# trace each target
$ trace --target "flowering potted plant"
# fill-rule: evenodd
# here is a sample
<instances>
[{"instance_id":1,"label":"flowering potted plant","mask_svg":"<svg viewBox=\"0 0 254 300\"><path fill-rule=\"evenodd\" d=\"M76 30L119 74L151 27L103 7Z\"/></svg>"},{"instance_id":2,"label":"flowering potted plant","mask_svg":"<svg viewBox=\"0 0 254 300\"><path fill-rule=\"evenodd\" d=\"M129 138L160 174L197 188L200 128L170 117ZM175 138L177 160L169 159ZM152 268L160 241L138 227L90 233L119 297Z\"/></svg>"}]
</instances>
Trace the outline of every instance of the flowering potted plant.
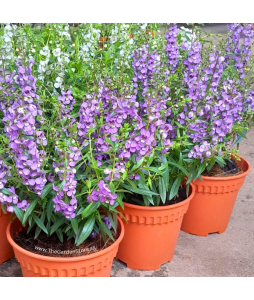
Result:
<instances>
[{"instance_id":1,"label":"flowering potted plant","mask_svg":"<svg viewBox=\"0 0 254 300\"><path fill-rule=\"evenodd\" d=\"M3 164L10 169L11 177L4 177L5 186L1 190L1 206L9 212L16 214L17 219L8 226L7 237L14 249L15 255L21 263L22 271L24 276L109 276L113 259L124 232L121 221L117 220L115 207L117 197L114 186L114 177L104 174L105 164L109 166L113 163L114 149L106 150L107 144L113 142L107 138L107 125L103 124L107 117L106 109L112 111L102 96L88 95L80 105L78 112L79 116L77 120L70 115L76 102L69 89L56 99L52 99L41 111L42 102L36 92L36 79L32 74L33 60L26 68L18 61L17 74L14 82L13 74L3 77L3 91L6 96L1 104L4 116L2 120L3 124L2 134ZM39 246L44 237L52 247L58 247L59 241L65 246L69 245L69 249L50 249L43 251L53 253L76 253L78 245L86 249L89 244L92 248L101 247L89 255L69 257L47 257L40 254ZM93 148L99 148L101 152L108 154L93 155ZM27 241L33 236L35 240L30 247L27 247ZM105 155L108 161L103 164L98 161L102 159ZM103 237L104 243L96 239L97 234ZM27 227L27 231L19 232L22 225ZM101 132L96 132L99 125ZM73 243L66 243L69 239ZM108 241L107 236L113 241Z\"/></svg>"},{"instance_id":2,"label":"flowering potted plant","mask_svg":"<svg viewBox=\"0 0 254 300\"><path fill-rule=\"evenodd\" d=\"M190 97L199 104L197 110L200 121L193 129L197 132L194 135L195 147L188 153L189 161L195 166L195 161L200 158L201 165L191 174L197 191L184 218L181 230L190 233L203 236L216 232L221 233L226 230L239 189L243 184L246 176L250 171L250 165L245 159L236 155L235 145L238 145L253 124L254 98L254 93L252 89L252 75L247 65L250 55L251 39L254 35L250 24L245 25L239 24L230 24L228 37L226 45L226 49L216 50L209 54L209 64L208 68L202 67L202 63L193 64L193 56L200 57L201 48L192 47L188 53L188 61L186 62L194 71L188 75L193 77L189 81L193 88ZM201 179L196 178L202 173ZM242 38L244 42L240 43Z\"/></svg>"},{"instance_id":3,"label":"flowering potted plant","mask_svg":"<svg viewBox=\"0 0 254 300\"><path fill-rule=\"evenodd\" d=\"M173 84L175 88L174 61L169 60L168 53L163 47L157 50L152 50L153 41L132 53L134 76L133 74L134 91L139 102L139 112L137 116L139 124L132 133L127 141L123 156L130 159L127 172L130 176L126 183L121 184L121 187L132 192L123 194L124 204L124 209L118 208L128 221L125 225L125 236L119 247L117 259L124 261L130 269L153 270L159 269L161 264L172 260L178 237L183 217L187 210L195 191L194 187L190 186L189 174L187 170L188 164L184 161L187 156L184 150L189 144L187 137L188 127L184 128L181 124L181 115L190 99L181 96L180 90L170 88ZM177 30L175 26L170 28L169 32L166 36L168 40L167 47L177 42Z\"/></svg>"}]
</instances>

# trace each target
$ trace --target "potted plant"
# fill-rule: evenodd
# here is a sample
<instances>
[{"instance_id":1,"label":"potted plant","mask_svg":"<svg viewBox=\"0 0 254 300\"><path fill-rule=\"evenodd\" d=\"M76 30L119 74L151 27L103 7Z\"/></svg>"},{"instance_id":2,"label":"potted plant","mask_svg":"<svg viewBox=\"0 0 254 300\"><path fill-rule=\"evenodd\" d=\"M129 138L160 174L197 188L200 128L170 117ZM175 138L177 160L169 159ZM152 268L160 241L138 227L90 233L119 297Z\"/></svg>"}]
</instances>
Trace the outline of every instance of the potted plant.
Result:
<instances>
[{"instance_id":1,"label":"potted plant","mask_svg":"<svg viewBox=\"0 0 254 300\"><path fill-rule=\"evenodd\" d=\"M131 125L132 116L136 114L136 101L127 95L108 88L101 80L96 91L92 86L90 94L84 91L72 90L77 100L73 97L71 90L62 91L61 95L50 96L50 101L45 97L40 98L36 89L36 79L32 74L33 61L29 59L29 64L25 67L21 61L17 62L16 72L3 76L2 85L6 97L0 102L3 114L1 130L1 154L3 168L8 169L8 173L1 170L2 184L0 198L3 209L16 215L16 219L7 227L7 237L14 250L15 255L21 265L23 276L109 276L113 260L124 234L124 228L121 220L117 218L116 206L121 202L117 195L119 184L125 174L115 170L123 168L117 157L119 150L125 145L128 131L137 125L134 121Z\"/></svg>"},{"instance_id":2,"label":"potted plant","mask_svg":"<svg viewBox=\"0 0 254 300\"><path fill-rule=\"evenodd\" d=\"M184 218L181 229L186 232L201 236L206 236L210 233L223 233L227 228L238 193L247 175L250 171L250 164L243 158L236 155L236 147L246 134L248 129L253 125L254 95L252 84L252 75L247 65L250 53L251 38L254 35L250 24L246 25L238 24L229 24L229 34L224 55L218 53L214 55L210 54L210 69L212 72L210 89L210 93L206 97L207 101L199 103L198 114L202 113L201 119L205 121L205 125L196 129L197 131L196 138L198 142L189 154L189 158L193 165L197 164L192 173L193 183L196 188L196 192L189 209ZM245 42L241 45L241 37ZM200 174L202 174L201 179L197 178ZM202 135L197 133L202 131ZM201 80L198 84L202 85ZM199 159L201 164L198 166Z\"/></svg>"},{"instance_id":3,"label":"potted plant","mask_svg":"<svg viewBox=\"0 0 254 300\"><path fill-rule=\"evenodd\" d=\"M185 161L187 155L185 150L188 144L188 127L185 128L178 123L179 114L183 113L185 105L190 100L181 97L178 91L172 90L168 87L175 83L174 75L169 76L172 67L167 63L168 59L167 53L164 49L152 51L148 44L132 53L134 74L133 79L135 92L139 101L139 107L138 114L139 124L131 134L123 152L123 158L130 158L125 170L129 177L120 186L126 192L122 195L125 209L118 208L126 219L125 228L125 234L116 258L126 263L129 268L137 270L154 270L159 269L161 265L172 260L177 242L183 217L187 210L195 191L189 180L189 174L187 169L188 165ZM178 30L174 26L170 32ZM173 40L176 44L176 34ZM126 190L132 192L127 194Z\"/></svg>"}]
</instances>

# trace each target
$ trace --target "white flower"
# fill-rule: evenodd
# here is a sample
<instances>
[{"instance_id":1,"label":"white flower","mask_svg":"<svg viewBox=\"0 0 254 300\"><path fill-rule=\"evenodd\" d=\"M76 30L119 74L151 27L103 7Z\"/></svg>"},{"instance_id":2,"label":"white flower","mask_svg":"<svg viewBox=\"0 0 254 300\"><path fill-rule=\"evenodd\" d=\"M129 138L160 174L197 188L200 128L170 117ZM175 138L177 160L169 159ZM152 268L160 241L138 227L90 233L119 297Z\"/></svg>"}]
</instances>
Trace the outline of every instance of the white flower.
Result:
<instances>
[{"instance_id":1,"label":"white flower","mask_svg":"<svg viewBox=\"0 0 254 300\"><path fill-rule=\"evenodd\" d=\"M55 88L59 88L60 86L60 84L59 83L55 83L54 86Z\"/></svg>"},{"instance_id":2,"label":"white flower","mask_svg":"<svg viewBox=\"0 0 254 300\"><path fill-rule=\"evenodd\" d=\"M61 54L61 49L59 48L57 48L53 50L53 54L55 57L59 57Z\"/></svg>"}]
</instances>

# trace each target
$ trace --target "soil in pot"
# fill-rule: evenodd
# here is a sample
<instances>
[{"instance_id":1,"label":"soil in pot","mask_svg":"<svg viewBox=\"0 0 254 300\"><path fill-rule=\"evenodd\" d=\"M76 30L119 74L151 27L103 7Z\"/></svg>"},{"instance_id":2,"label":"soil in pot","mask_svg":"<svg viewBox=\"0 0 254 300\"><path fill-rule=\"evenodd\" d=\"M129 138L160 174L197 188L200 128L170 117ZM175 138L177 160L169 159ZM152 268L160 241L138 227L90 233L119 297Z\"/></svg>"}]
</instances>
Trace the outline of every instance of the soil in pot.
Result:
<instances>
[{"instance_id":1,"label":"soil in pot","mask_svg":"<svg viewBox=\"0 0 254 300\"><path fill-rule=\"evenodd\" d=\"M105 249L115 242L108 237L105 243L101 234L97 234L94 238L90 237L83 243L79 246L75 246L74 239L68 241L66 236L64 236L63 243L60 242L58 236L54 234L48 237L45 233L41 233L35 241L34 236L35 232L32 229L29 233L22 231L14 234L13 238L16 244L17 244L24 249L36 254L53 257L72 257L88 255ZM118 234L111 230L111 232L115 240L118 238Z\"/></svg>"},{"instance_id":2,"label":"soil in pot","mask_svg":"<svg viewBox=\"0 0 254 300\"><path fill-rule=\"evenodd\" d=\"M230 160L225 160L226 164L222 167L220 167L218 163L215 163L215 164L210 171L206 171L202 173L203 176L216 177L223 177L237 175L238 175L244 172L242 170L237 164L235 160L233 159L228 159Z\"/></svg>"}]
</instances>

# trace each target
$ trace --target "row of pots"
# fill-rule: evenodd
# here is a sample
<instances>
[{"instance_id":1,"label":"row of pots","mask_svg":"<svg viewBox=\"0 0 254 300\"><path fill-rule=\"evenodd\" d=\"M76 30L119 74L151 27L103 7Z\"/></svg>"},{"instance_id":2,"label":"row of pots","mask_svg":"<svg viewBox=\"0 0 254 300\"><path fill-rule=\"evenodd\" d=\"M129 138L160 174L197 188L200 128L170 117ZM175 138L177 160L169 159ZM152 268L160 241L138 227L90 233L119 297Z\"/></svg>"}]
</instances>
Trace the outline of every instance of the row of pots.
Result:
<instances>
[{"instance_id":1,"label":"row of pots","mask_svg":"<svg viewBox=\"0 0 254 300\"><path fill-rule=\"evenodd\" d=\"M114 258L118 259L126 263L129 268L137 270L154 270L159 269L161 265L172 260L177 242L180 229L185 232L201 236L206 236L210 233L218 232L220 234L226 230L234 205L239 189L243 184L246 176L250 171L250 165L245 159L241 158L237 163L244 172L240 175L225 177L208 177L202 176L203 180L197 180L191 185L189 198L179 203L173 205L158 207L144 207L125 203L125 210L119 209L129 223L124 222L119 218L118 231L119 229L119 237L110 247L90 255L67 258L53 257L38 255L23 249L16 244L12 238L13 232L17 232L21 229L21 225L17 219L7 225L9 221L9 215L0 214L0 263L12 257L13 253L11 248L6 241L8 240L14 250L16 258L20 262L23 276L28 277L37 277L48 276L52 277L73 276L80 276L99 277L110 276L111 269ZM7 226L7 239L5 235L5 229Z\"/></svg>"}]
</instances>

